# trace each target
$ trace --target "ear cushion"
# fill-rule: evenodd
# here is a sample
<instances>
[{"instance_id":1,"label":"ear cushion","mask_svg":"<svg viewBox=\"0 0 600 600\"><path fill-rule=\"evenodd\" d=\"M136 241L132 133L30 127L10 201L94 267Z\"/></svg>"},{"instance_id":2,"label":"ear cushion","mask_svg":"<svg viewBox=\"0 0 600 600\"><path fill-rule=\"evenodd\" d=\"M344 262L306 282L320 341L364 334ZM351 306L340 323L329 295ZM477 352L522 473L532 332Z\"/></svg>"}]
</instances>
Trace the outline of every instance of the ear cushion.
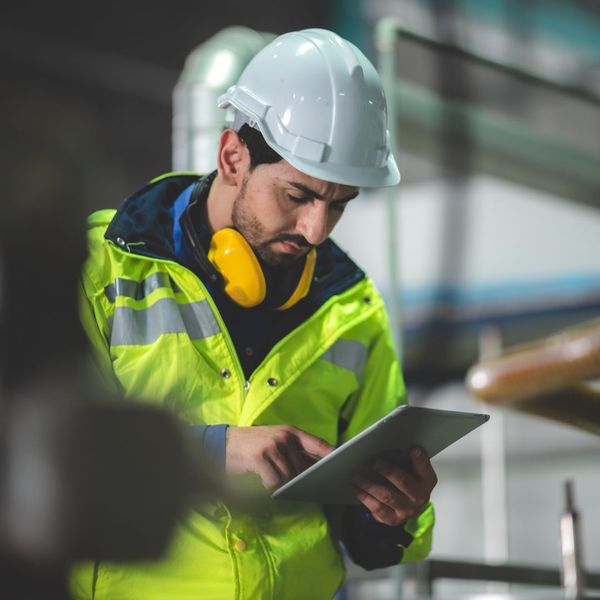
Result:
<instances>
[{"instance_id":1,"label":"ear cushion","mask_svg":"<svg viewBox=\"0 0 600 600\"><path fill-rule=\"evenodd\" d=\"M264 302L267 306L281 310L287 310L308 294L313 277L316 260L316 250L312 249L304 260L300 260L290 267L280 269L269 266L256 255L242 234L231 228L223 228L212 236L208 255L208 259L224 279L224 292L236 303L246 308L254 307Z\"/></svg>"},{"instance_id":2,"label":"ear cushion","mask_svg":"<svg viewBox=\"0 0 600 600\"><path fill-rule=\"evenodd\" d=\"M249 244L239 232L230 228L225 228L216 232L211 239L208 255L209 260L224 278L224 292L236 303L246 308L250 308L256 306L264 301L267 289L265 278L261 267L257 258Z\"/></svg>"}]
</instances>

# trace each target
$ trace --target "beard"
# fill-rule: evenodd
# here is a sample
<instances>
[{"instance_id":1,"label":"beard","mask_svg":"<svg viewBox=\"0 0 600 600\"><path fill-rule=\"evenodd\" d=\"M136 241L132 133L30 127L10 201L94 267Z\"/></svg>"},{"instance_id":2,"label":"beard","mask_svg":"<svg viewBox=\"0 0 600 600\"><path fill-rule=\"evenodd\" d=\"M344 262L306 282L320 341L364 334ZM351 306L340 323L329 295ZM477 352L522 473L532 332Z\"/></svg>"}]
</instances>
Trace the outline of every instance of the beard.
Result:
<instances>
[{"instance_id":1,"label":"beard","mask_svg":"<svg viewBox=\"0 0 600 600\"><path fill-rule=\"evenodd\" d=\"M273 251L272 244L279 241L289 241L307 249L307 253L312 247L303 236L296 234L289 234L283 233L271 238L267 237L264 227L256 217L249 210L246 193L248 174L243 179L239 193L234 201L232 211L232 223L235 229L241 233L256 254L268 265L274 267L286 267L294 264L300 259L305 257L306 253L299 255L293 255Z\"/></svg>"}]
</instances>

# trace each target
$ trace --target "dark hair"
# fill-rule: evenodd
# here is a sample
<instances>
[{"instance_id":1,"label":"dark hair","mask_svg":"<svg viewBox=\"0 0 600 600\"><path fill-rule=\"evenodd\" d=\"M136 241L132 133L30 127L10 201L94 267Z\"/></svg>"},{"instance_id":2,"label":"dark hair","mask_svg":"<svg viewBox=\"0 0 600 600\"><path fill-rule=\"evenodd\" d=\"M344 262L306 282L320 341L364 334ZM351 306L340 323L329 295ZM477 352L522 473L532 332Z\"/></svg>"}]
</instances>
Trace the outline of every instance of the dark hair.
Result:
<instances>
[{"instance_id":1,"label":"dark hair","mask_svg":"<svg viewBox=\"0 0 600 600\"><path fill-rule=\"evenodd\" d=\"M282 157L271 148L266 142L261 132L245 123L238 131L238 135L247 147L250 155L251 165L251 170L261 164L272 164L281 161Z\"/></svg>"}]
</instances>

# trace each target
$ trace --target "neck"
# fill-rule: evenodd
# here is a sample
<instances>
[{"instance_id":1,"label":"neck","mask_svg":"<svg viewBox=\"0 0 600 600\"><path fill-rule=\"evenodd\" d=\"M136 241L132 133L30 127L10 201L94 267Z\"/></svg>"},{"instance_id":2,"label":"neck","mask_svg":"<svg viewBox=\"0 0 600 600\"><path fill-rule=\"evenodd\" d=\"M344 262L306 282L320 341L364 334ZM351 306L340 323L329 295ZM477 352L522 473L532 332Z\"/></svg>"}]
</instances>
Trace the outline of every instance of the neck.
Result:
<instances>
[{"instance_id":1,"label":"neck","mask_svg":"<svg viewBox=\"0 0 600 600\"><path fill-rule=\"evenodd\" d=\"M236 195L237 188L224 184L221 178L217 175L212 183L204 209L204 217L212 233L214 233L226 227L232 226L231 218L233 205Z\"/></svg>"}]
</instances>

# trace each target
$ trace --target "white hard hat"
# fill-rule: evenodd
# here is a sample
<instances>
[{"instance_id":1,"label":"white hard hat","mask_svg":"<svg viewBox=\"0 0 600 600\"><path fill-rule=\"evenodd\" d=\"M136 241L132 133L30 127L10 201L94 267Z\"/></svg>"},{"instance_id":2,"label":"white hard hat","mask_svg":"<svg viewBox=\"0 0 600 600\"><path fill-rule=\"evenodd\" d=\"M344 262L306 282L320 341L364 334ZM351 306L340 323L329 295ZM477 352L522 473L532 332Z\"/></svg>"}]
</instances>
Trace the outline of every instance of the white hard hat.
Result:
<instances>
[{"instance_id":1,"label":"white hard hat","mask_svg":"<svg viewBox=\"0 0 600 600\"><path fill-rule=\"evenodd\" d=\"M357 47L330 31L319 29L309 29L281 35L259 52L244 69L237 84L230 87L217 101L220 108L232 107L246 117L250 125L259 129L268 145L301 172L326 181L360 187L392 186L400 181L399 171L390 149L386 102L379 76L371 63Z\"/></svg>"}]
</instances>

